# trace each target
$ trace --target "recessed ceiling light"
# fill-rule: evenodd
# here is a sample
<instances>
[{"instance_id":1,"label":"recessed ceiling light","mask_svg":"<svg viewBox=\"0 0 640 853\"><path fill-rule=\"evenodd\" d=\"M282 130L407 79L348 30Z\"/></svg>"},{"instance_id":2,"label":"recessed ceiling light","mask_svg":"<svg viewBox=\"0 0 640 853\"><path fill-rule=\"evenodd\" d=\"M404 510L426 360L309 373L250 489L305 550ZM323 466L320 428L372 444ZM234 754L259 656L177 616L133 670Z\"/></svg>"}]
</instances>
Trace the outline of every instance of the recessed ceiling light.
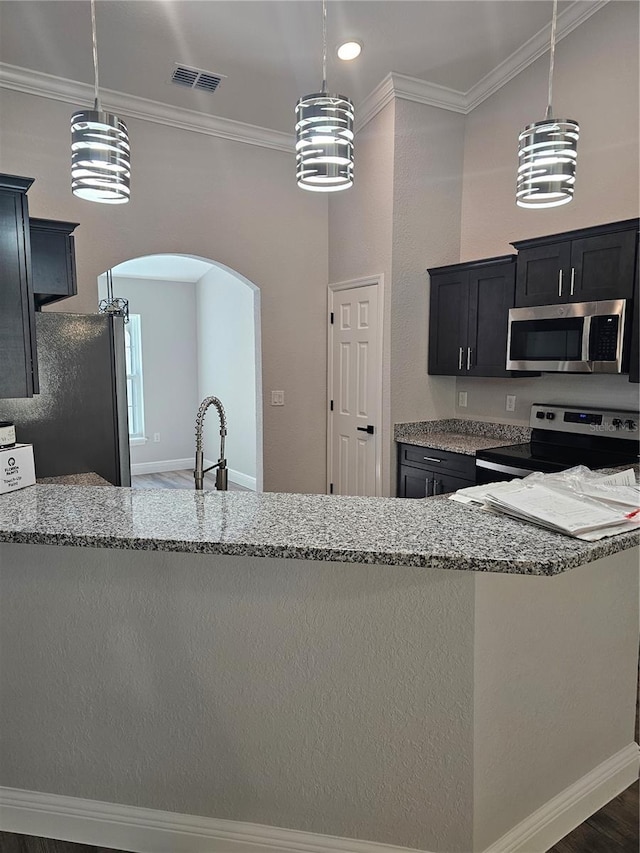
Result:
<instances>
[{"instance_id":1,"label":"recessed ceiling light","mask_svg":"<svg viewBox=\"0 0 640 853\"><path fill-rule=\"evenodd\" d=\"M340 45L337 50L337 54L340 59L346 61L355 59L356 57L360 55L362 48L362 42L355 40L350 40Z\"/></svg>"}]
</instances>

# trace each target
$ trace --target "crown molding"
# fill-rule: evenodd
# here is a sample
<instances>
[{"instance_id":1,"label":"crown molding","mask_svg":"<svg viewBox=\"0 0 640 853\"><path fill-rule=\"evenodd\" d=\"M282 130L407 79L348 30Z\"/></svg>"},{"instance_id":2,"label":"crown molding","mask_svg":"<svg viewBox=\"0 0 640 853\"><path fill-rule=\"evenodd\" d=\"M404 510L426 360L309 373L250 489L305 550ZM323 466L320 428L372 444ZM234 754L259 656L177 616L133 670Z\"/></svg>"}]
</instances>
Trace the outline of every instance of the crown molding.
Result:
<instances>
[{"instance_id":1,"label":"crown molding","mask_svg":"<svg viewBox=\"0 0 640 853\"><path fill-rule=\"evenodd\" d=\"M395 97L460 113L467 114L543 55L549 50L551 25L548 24L469 90L465 93L393 72L387 75L383 80L358 107L356 127L358 131ZM575 0L558 18L556 42L563 39L605 5L610 0Z\"/></svg>"},{"instance_id":2,"label":"crown molding","mask_svg":"<svg viewBox=\"0 0 640 853\"><path fill-rule=\"evenodd\" d=\"M550 23L465 93L394 72L389 73L356 108L356 131L360 130L376 115L395 98L406 100L464 114L471 111L548 51L550 40ZM124 116L284 152L291 154L295 149L294 135L202 113L111 90L101 90L101 98L106 108ZM94 102L94 86L0 62L0 87L76 105L92 107ZM605 5L610 0L575 0L558 18L556 41L560 41Z\"/></svg>"},{"instance_id":3,"label":"crown molding","mask_svg":"<svg viewBox=\"0 0 640 853\"><path fill-rule=\"evenodd\" d=\"M111 90L100 90L103 107L120 115L185 130L290 153L295 150L294 135L281 132L198 112ZM94 101L94 86L4 63L0 63L0 87L75 105L93 107Z\"/></svg>"},{"instance_id":4,"label":"crown molding","mask_svg":"<svg viewBox=\"0 0 640 853\"><path fill-rule=\"evenodd\" d=\"M467 114L471 111L548 51L550 47L551 24L548 24L470 89L465 94ZM609 2L609 0L577 0L557 17L556 43L563 39Z\"/></svg>"},{"instance_id":5,"label":"crown molding","mask_svg":"<svg viewBox=\"0 0 640 853\"><path fill-rule=\"evenodd\" d=\"M390 72L381 82L357 107L356 130L360 130L366 124L391 101L395 98L399 98L456 112L463 113L467 112L464 93L395 72Z\"/></svg>"}]
</instances>

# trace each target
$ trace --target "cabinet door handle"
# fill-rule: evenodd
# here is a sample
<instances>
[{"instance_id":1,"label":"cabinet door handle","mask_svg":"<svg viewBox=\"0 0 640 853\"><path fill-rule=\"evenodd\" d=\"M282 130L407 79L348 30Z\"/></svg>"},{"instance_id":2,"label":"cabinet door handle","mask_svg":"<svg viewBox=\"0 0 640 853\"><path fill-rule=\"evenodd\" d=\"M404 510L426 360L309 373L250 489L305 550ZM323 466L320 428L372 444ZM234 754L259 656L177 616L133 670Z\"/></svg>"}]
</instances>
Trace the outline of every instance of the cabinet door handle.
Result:
<instances>
[{"instance_id":1,"label":"cabinet door handle","mask_svg":"<svg viewBox=\"0 0 640 853\"><path fill-rule=\"evenodd\" d=\"M572 267L571 271L570 288L570 295L572 296L574 295L575 273L575 268Z\"/></svg>"},{"instance_id":2,"label":"cabinet door handle","mask_svg":"<svg viewBox=\"0 0 640 853\"><path fill-rule=\"evenodd\" d=\"M463 357L463 347L459 347L459 360L458 369L462 371Z\"/></svg>"},{"instance_id":3,"label":"cabinet door handle","mask_svg":"<svg viewBox=\"0 0 640 853\"><path fill-rule=\"evenodd\" d=\"M441 481L438 481L434 478L433 484L434 482L433 495L435 495L440 494L442 489L442 485Z\"/></svg>"},{"instance_id":4,"label":"cabinet door handle","mask_svg":"<svg viewBox=\"0 0 640 853\"><path fill-rule=\"evenodd\" d=\"M442 460L438 458L432 457L423 457L424 460L427 461L438 463L441 463Z\"/></svg>"},{"instance_id":5,"label":"cabinet door handle","mask_svg":"<svg viewBox=\"0 0 640 853\"><path fill-rule=\"evenodd\" d=\"M472 352L471 348L467 348L467 371L469 371L471 367L471 352Z\"/></svg>"},{"instance_id":6,"label":"cabinet door handle","mask_svg":"<svg viewBox=\"0 0 640 853\"><path fill-rule=\"evenodd\" d=\"M563 271L561 268L559 271L559 289L558 294L560 298L562 295L562 285Z\"/></svg>"},{"instance_id":7,"label":"cabinet door handle","mask_svg":"<svg viewBox=\"0 0 640 853\"><path fill-rule=\"evenodd\" d=\"M428 477L425 483L425 497L430 497L431 495L430 490L430 486L432 482Z\"/></svg>"}]
</instances>

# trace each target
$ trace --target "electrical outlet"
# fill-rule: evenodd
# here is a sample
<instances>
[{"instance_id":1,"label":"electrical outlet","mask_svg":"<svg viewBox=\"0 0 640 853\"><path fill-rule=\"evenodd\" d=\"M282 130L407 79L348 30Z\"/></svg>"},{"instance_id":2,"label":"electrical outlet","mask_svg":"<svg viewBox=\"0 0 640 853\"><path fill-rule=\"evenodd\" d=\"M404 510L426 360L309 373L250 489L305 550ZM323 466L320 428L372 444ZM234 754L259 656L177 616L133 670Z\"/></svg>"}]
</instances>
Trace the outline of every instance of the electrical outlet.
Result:
<instances>
[{"instance_id":1,"label":"electrical outlet","mask_svg":"<svg viewBox=\"0 0 640 853\"><path fill-rule=\"evenodd\" d=\"M157 432L153 434L153 442L158 443L160 442L160 434L161 433Z\"/></svg>"},{"instance_id":2,"label":"electrical outlet","mask_svg":"<svg viewBox=\"0 0 640 853\"><path fill-rule=\"evenodd\" d=\"M280 390L276 391L271 391L271 406L284 406L284 391Z\"/></svg>"},{"instance_id":3,"label":"electrical outlet","mask_svg":"<svg viewBox=\"0 0 640 853\"><path fill-rule=\"evenodd\" d=\"M515 411L516 403L516 395L506 395L506 411L513 412Z\"/></svg>"},{"instance_id":4,"label":"electrical outlet","mask_svg":"<svg viewBox=\"0 0 640 853\"><path fill-rule=\"evenodd\" d=\"M467 407L467 393L466 391L462 391L458 393L458 406L461 407Z\"/></svg>"}]
</instances>

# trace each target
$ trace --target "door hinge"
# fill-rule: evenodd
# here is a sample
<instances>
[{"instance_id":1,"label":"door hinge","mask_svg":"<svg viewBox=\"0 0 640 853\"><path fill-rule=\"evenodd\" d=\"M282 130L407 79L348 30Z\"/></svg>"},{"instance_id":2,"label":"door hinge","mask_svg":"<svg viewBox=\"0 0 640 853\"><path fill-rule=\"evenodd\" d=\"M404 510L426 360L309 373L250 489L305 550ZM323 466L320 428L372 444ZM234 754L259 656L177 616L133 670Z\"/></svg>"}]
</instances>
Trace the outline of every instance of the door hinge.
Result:
<instances>
[{"instance_id":1,"label":"door hinge","mask_svg":"<svg viewBox=\"0 0 640 853\"><path fill-rule=\"evenodd\" d=\"M332 494L333 494L334 490L334 485L335 484L331 483L329 489L329 493Z\"/></svg>"},{"instance_id":2,"label":"door hinge","mask_svg":"<svg viewBox=\"0 0 640 853\"><path fill-rule=\"evenodd\" d=\"M334 312L330 312L330 324L334 325Z\"/></svg>"},{"instance_id":3,"label":"door hinge","mask_svg":"<svg viewBox=\"0 0 640 853\"><path fill-rule=\"evenodd\" d=\"M330 411L333 411L334 409L334 402L332 399L330 402Z\"/></svg>"}]
</instances>

